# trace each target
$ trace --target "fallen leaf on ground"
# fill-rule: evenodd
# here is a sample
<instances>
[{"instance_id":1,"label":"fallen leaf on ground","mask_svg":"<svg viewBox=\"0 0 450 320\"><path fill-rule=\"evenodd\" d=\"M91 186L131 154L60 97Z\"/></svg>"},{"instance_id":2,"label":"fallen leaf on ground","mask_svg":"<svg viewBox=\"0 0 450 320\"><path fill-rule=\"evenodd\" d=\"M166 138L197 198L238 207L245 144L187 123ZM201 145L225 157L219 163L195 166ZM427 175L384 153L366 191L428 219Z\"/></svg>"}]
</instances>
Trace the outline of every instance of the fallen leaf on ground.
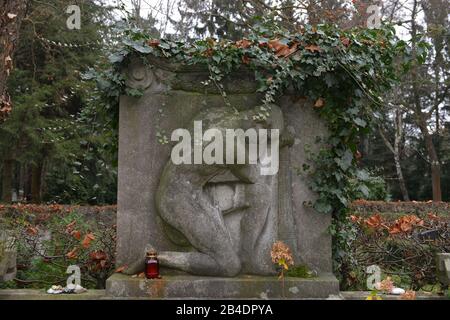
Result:
<instances>
[{"instance_id":1,"label":"fallen leaf on ground","mask_svg":"<svg viewBox=\"0 0 450 320\"><path fill-rule=\"evenodd\" d=\"M78 249L76 248L73 249L69 252L66 254L66 257L70 259L74 259L77 258L77 253Z\"/></svg>"},{"instance_id":2,"label":"fallen leaf on ground","mask_svg":"<svg viewBox=\"0 0 450 320\"><path fill-rule=\"evenodd\" d=\"M125 265L123 266L122 266L116 269L115 272L116 273L121 273L127 269L128 267L129 266Z\"/></svg>"},{"instance_id":3,"label":"fallen leaf on ground","mask_svg":"<svg viewBox=\"0 0 450 320\"><path fill-rule=\"evenodd\" d=\"M81 238L81 232L77 230L75 230L71 232L71 234L76 240L80 240Z\"/></svg>"},{"instance_id":4,"label":"fallen leaf on ground","mask_svg":"<svg viewBox=\"0 0 450 320\"><path fill-rule=\"evenodd\" d=\"M404 300L416 300L416 292L411 290L407 290L404 294L401 295L401 299Z\"/></svg>"},{"instance_id":5,"label":"fallen leaf on ground","mask_svg":"<svg viewBox=\"0 0 450 320\"><path fill-rule=\"evenodd\" d=\"M308 45L310 46L306 46L305 49L310 51L313 52L320 52L320 47L316 45Z\"/></svg>"},{"instance_id":6,"label":"fallen leaf on ground","mask_svg":"<svg viewBox=\"0 0 450 320\"><path fill-rule=\"evenodd\" d=\"M36 227L30 226L26 229L26 232L30 235L34 235L38 234L38 229Z\"/></svg>"},{"instance_id":7,"label":"fallen leaf on ground","mask_svg":"<svg viewBox=\"0 0 450 320\"><path fill-rule=\"evenodd\" d=\"M76 221L72 221L72 222L67 225L66 224L66 228L65 232L70 234L73 230L74 226L76 225Z\"/></svg>"},{"instance_id":8,"label":"fallen leaf on ground","mask_svg":"<svg viewBox=\"0 0 450 320\"><path fill-rule=\"evenodd\" d=\"M364 223L368 226L373 228L377 228L381 226L383 222L381 216L378 214L374 214L376 215L373 215L367 219L364 220Z\"/></svg>"},{"instance_id":9,"label":"fallen leaf on ground","mask_svg":"<svg viewBox=\"0 0 450 320\"><path fill-rule=\"evenodd\" d=\"M89 247L92 240L95 240L95 236L91 233L87 234L84 238L82 242L82 246L85 248L88 248Z\"/></svg>"}]
</instances>

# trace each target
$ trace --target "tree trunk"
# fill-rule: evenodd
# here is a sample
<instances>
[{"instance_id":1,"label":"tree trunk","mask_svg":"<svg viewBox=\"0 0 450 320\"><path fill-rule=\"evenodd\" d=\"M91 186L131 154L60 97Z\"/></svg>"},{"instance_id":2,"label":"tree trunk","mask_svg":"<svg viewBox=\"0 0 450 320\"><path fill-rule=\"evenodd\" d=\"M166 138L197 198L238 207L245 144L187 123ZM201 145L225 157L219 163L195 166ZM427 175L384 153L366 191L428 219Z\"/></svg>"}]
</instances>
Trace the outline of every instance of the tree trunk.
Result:
<instances>
[{"instance_id":1,"label":"tree trunk","mask_svg":"<svg viewBox=\"0 0 450 320\"><path fill-rule=\"evenodd\" d=\"M24 197L27 202L30 202L31 200L31 187L32 175L32 171L30 165L26 165L24 171L25 169L24 186Z\"/></svg>"},{"instance_id":2,"label":"tree trunk","mask_svg":"<svg viewBox=\"0 0 450 320\"><path fill-rule=\"evenodd\" d=\"M441 168L439 158L427 125L427 116L423 111L419 93L419 83L417 61L417 27L416 22L419 2L415 0L413 5L411 25L412 47L412 56L414 60L411 74L413 94L413 100L415 111L415 115L418 126L422 134L426 147L427 154L431 164L432 187L433 195L433 201L438 202L442 201L441 180Z\"/></svg>"},{"instance_id":3,"label":"tree trunk","mask_svg":"<svg viewBox=\"0 0 450 320\"><path fill-rule=\"evenodd\" d=\"M41 201L41 194L42 174L42 164L40 163L36 165L33 165L32 168L31 189L31 202L39 204Z\"/></svg>"},{"instance_id":4,"label":"tree trunk","mask_svg":"<svg viewBox=\"0 0 450 320\"><path fill-rule=\"evenodd\" d=\"M409 195L404 178L402 171L401 165L400 150L401 143L403 139L403 116L400 109L398 107L395 113L395 120L394 124L395 134L394 144L391 144L384 133L380 127L380 134L388 149L393 153L397 176L399 183L399 185L402 195L404 201L410 201Z\"/></svg>"},{"instance_id":5,"label":"tree trunk","mask_svg":"<svg viewBox=\"0 0 450 320\"><path fill-rule=\"evenodd\" d=\"M420 120L421 124L420 127L425 143L428 156L431 163L432 188L433 196L433 201L439 202L442 201L441 178L441 167L438 155L432 139L432 137L429 133L428 129L422 115L419 115L423 118Z\"/></svg>"},{"instance_id":6,"label":"tree trunk","mask_svg":"<svg viewBox=\"0 0 450 320\"><path fill-rule=\"evenodd\" d=\"M410 201L409 195L407 190L405 181L403 175L400 160L400 146L403 139L403 116L399 108L398 110L397 108L395 118L395 127L396 129L394 147L394 158L396 169L397 175L399 180L399 184L402 194L404 201Z\"/></svg>"},{"instance_id":7,"label":"tree trunk","mask_svg":"<svg viewBox=\"0 0 450 320\"><path fill-rule=\"evenodd\" d=\"M402 195L404 201L410 201L409 195L404 178L402 171L401 165L400 163L400 159L398 155L394 155L394 159L395 163L397 176L399 181L399 185Z\"/></svg>"},{"instance_id":8,"label":"tree trunk","mask_svg":"<svg viewBox=\"0 0 450 320\"><path fill-rule=\"evenodd\" d=\"M7 80L13 68L13 54L18 40L21 23L25 16L29 0L0 0L0 121L6 118L10 112L12 106L10 97L7 91Z\"/></svg>"},{"instance_id":9,"label":"tree trunk","mask_svg":"<svg viewBox=\"0 0 450 320\"><path fill-rule=\"evenodd\" d=\"M5 160L3 161L2 184L2 201L6 203L11 203L12 201L12 192L13 174L12 169L13 171L13 161L11 160Z\"/></svg>"}]
</instances>

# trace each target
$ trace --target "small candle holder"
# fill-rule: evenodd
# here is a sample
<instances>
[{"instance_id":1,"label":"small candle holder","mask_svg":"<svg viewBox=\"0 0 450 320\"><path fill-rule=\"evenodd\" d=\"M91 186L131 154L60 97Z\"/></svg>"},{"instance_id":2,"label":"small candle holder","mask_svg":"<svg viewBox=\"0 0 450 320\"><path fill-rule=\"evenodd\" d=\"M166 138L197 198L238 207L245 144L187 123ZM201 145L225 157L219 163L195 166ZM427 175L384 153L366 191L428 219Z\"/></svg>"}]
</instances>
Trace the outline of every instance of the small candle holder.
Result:
<instances>
[{"instance_id":1,"label":"small candle holder","mask_svg":"<svg viewBox=\"0 0 450 320\"><path fill-rule=\"evenodd\" d=\"M147 252L145 262L145 275L147 279L157 279L161 278L160 274L159 273L159 262L157 257L157 253L156 251L152 249Z\"/></svg>"}]
</instances>

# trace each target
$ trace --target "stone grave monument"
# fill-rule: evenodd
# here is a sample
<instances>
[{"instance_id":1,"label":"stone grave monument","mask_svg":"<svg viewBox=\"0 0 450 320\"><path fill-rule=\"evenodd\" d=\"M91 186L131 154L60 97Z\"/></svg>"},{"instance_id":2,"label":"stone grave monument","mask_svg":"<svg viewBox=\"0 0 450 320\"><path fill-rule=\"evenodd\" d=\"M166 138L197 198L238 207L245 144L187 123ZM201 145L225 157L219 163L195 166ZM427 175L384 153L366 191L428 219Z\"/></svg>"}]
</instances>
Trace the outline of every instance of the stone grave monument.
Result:
<instances>
[{"instance_id":1,"label":"stone grave monument","mask_svg":"<svg viewBox=\"0 0 450 320\"><path fill-rule=\"evenodd\" d=\"M128 86L143 90L144 94L138 98L122 95L120 103L119 144L119 171L117 229L117 266L128 266L123 273L114 275L107 280L107 295L117 297L178 298L325 298L338 292L338 282L332 273L331 248L331 237L327 230L332 217L316 212L310 205L316 196L308 187L308 177L302 174L302 166L309 163L305 149L318 150L317 137L326 137L327 129L315 112L311 102L290 91L268 108L269 117L261 122L256 120L262 97L258 94L253 72L244 68L229 75L223 82L226 98L214 84L208 83L209 71L203 66L186 66L150 56L145 62L136 59L124 70ZM278 156L279 164L271 174L261 174L268 166L263 156L254 163L206 163L197 158L212 144L196 141L195 126L201 123L202 133L212 128L226 137L226 129L276 129L279 134ZM291 248L296 265L305 265L317 275L312 278L285 278L284 283L277 278L277 271L270 254L272 246L277 241L282 241ZM134 276L143 271L145 252L151 248L158 251L162 278L149 280ZM173 133L179 133L184 129L194 137L189 152L174 150L178 142L171 139ZM192 164L174 163L172 156L173 152L192 159ZM269 136L267 150L277 141ZM244 145L245 150L261 147L257 145Z\"/></svg>"}]
</instances>

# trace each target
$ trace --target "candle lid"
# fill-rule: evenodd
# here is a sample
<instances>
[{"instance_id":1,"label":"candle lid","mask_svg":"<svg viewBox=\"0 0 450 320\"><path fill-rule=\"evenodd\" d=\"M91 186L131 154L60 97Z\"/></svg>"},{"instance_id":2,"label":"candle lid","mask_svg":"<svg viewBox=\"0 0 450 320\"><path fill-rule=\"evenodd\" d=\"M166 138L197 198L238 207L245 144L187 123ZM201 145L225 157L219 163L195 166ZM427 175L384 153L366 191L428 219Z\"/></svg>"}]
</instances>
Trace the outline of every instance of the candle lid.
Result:
<instances>
[{"instance_id":1,"label":"candle lid","mask_svg":"<svg viewBox=\"0 0 450 320\"><path fill-rule=\"evenodd\" d=\"M157 255L157 251L154 249L149 249L151 250L147 251L147 256L152 257L156 257Z\"/></svg>"}]
</instances>

